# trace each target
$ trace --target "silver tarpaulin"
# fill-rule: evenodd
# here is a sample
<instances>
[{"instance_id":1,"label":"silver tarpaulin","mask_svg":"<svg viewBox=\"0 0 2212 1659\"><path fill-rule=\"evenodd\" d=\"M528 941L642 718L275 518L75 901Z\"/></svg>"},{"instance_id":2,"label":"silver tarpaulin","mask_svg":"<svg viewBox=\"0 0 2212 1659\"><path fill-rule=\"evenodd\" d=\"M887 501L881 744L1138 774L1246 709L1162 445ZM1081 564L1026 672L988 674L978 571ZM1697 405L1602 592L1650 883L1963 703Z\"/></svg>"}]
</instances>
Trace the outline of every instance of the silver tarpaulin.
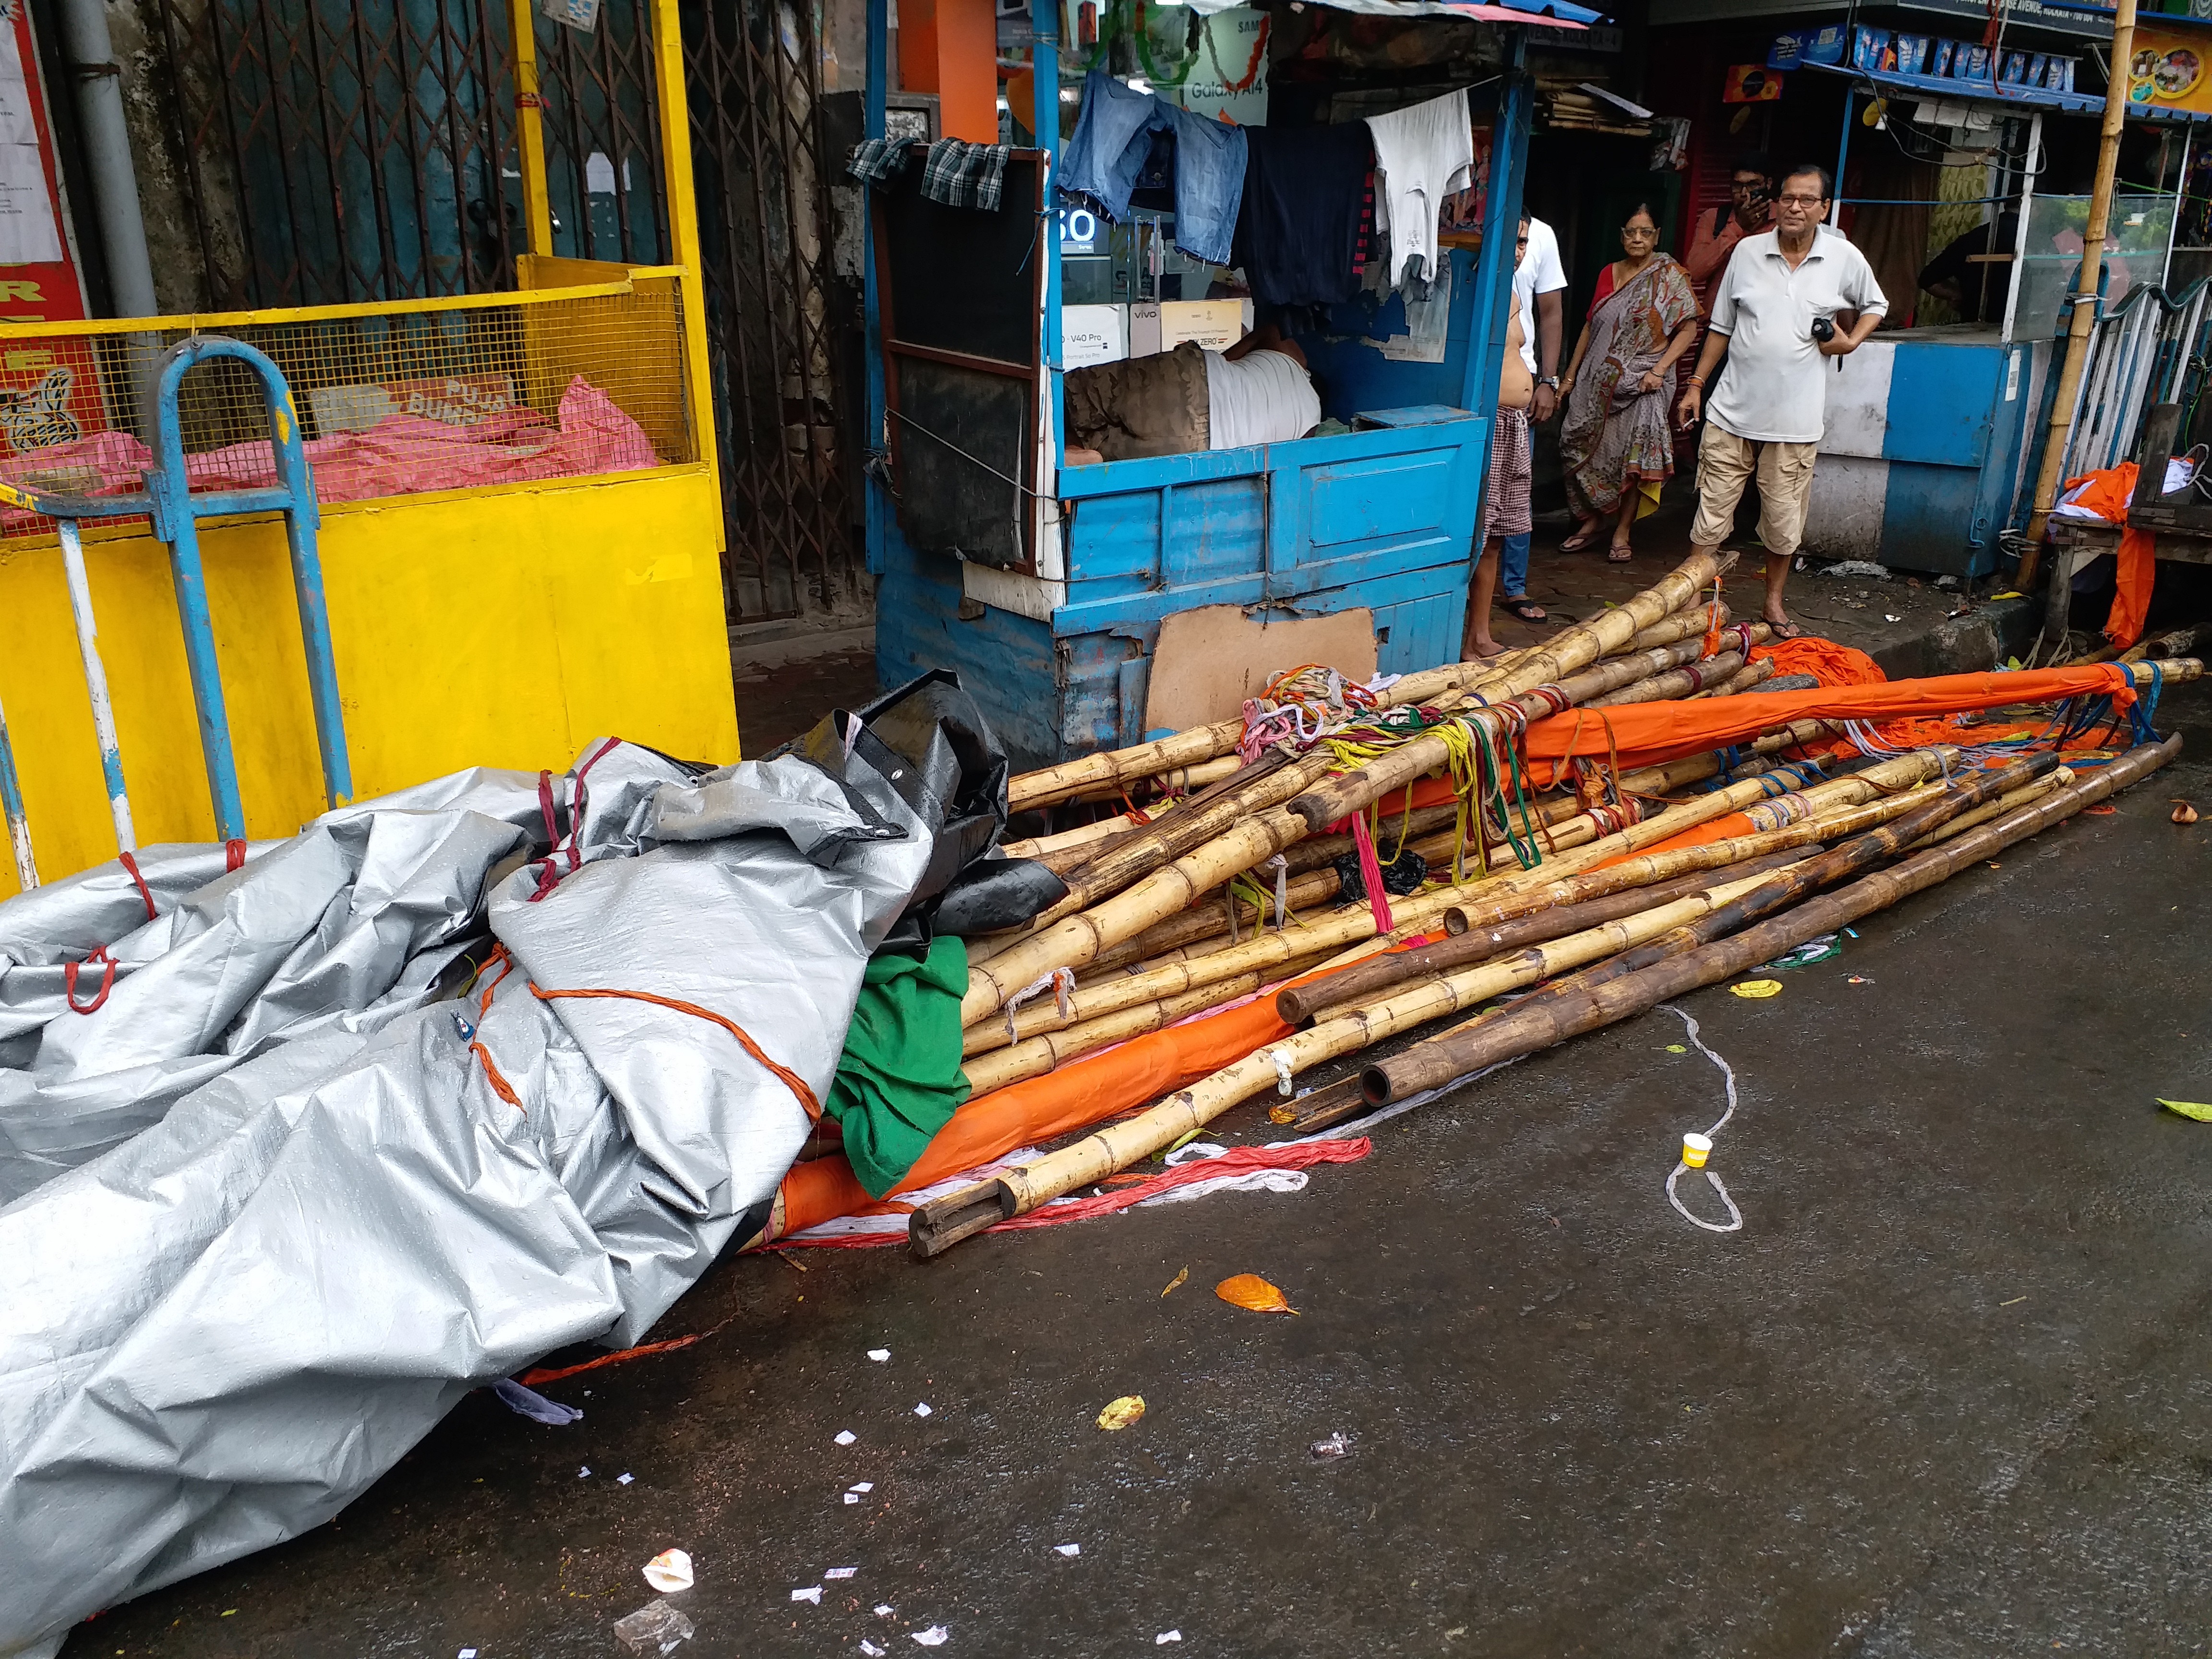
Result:
<instances>
[{"instance_id":1,"label":"silver tarpaulin","mask_svg":"<svg viewBox=\"0 0 2212 1659\"><path fill-rule=\"evenodd\" d=\"M49 1653L85 1614L320 1524L389 1468L463 1395L577 1340L633 1344L730 1242L756 1230L832 1080L866 965L929 871L934 831L859 746L705 773L631 744L601 743L548 790L532 775L472 771L327 816L227 872L222 848L150 848L138 861L146 891L115 865L0 905L0 1654Z\"/></svg>"}]
</instances>

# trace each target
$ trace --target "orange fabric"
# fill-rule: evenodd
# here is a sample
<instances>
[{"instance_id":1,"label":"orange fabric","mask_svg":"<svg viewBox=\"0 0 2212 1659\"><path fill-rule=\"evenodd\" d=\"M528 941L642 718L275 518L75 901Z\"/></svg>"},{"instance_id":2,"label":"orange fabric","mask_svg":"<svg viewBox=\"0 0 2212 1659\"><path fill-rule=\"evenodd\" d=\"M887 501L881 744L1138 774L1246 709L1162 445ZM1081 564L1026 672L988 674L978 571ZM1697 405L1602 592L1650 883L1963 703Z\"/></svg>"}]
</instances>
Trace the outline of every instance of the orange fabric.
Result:
<instances>
[{"instance_id":1,"label":"orange fabric","mask_svg":"<svg viewBox=\"0 0 2212 1659\"><path fill-rule=\"evenodd\" d=\"M1751 661L1773 660L1777 665L1777 675L1812 674L1824 688L1882 684L1887 677L1867 653L1808 635L1754 647L1750 654Z\"/></svg>"},{"instance_id":2,"label":"orange fabric","mask_svg":"<svg viewBox=\"0 0 2212 1659\"><path fill-rule=\"evenodd\" d=\"M2103 631L2110 643L2125 649L2141 637L2155 578L2155 539L2148 530L2129 527L2124 529L2117 553L2118 589ZM2115 525L2127 526L2128 509L2138 480L2139 466L2131 461L2065 481L2062 498Z\"/></svg>"},{"instance_id":3,"label":"orange fabric","mask_svg":"<svg viewBox=\"0 0 2212 1659\"><path fill-rule=\"evenodd\" d=\"M1556 763L1572 755L1601 756L1615 748L1622 769L1634 769L1739 743L1802 719L1860 720L1883 722L1925 718L1994 707L2047 702L2085 695L2111 695L2124 707L2136 697L2125 670L2112 663L2042 670L1937 677L1894 684L1888 683L1571 711L1532 724L1526 738L1531 773L1540 787L1561 769Z\"/></svg>"},{"instance_id":4,"label":"orange fabric","mask_svg":"<svg viewBox=\"0 0 2212 1659\"><path fill-rule=\"evenodd\" d=\"M1023 1146L1041 1144L1166 1096L1291 1033L1276 1012L1275 986L1241 1005L1135 1038L1055 1070L971 1100L960 1107L890 1197L921 1188L983 1165ZM783 1214L778 1237L878 1205L860 1184L845 1157L832 1155L795 1165L781 1185ZM1285 983L1304 984L1326 975L1318 969ZM1394 948L1408 951L1430 941L1422 935Z\"/></svg>"},{"instance_id":5,"label":"orange fabric","mask_svg":"<svg viewBox=\"0 0 2212 1659\"><path fill-rule=\"evenodd\" d=\"M2123 531L2117 553L2117 593L2102 631L2112 645L2125 649L2141 639L2155 578L2155 538L2151 531L2130 526Z\"/></svg>"}]
</instances>

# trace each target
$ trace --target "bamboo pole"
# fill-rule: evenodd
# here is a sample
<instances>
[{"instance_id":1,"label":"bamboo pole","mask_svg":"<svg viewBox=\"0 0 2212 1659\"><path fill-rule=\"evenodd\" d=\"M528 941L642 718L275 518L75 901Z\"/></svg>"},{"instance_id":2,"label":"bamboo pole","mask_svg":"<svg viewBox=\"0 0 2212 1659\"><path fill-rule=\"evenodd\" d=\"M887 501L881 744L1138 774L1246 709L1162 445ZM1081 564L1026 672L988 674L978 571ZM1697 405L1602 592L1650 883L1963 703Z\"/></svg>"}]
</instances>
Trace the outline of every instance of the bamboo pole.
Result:
<instances>
[{"instance_id":1,"label":"bamboo pole","mask_svg":"<svg viewBox=\"0 0 2212 1659\"><path fill-rule=\"evenodd\" d=\"M2006 794L1996 800L1974 809L1915 843L1916 851L1946 842L1978 826L2014 810L2073 781L2076 774L2063 764L2047 775Z\"/></svg>"},{"instance_id":2,"label":"bamboo pole","mask_svg":"<svg viewBox=\"0 0 2212 1659\"><path fill-rule=\"evenodd\" d=\"M1557 996L1533 996L1482 1023L1474 1039L1456 1045L1453 1080L1641 1012L1672 997L1724 981L1826 933L1835 932L1936 884L2137 781L2179 756L2182 741L2178 735L2160 744L2138 746L2120 759L1941 847L1931 848L1717 942L1710 943L1597 983L1567 987ZM1364 1080L1370 1102L1399 1086L1375 1076L1382 1067L1370 1066Z\"/></svg>"},{"instance_id":3,"label":"bamboo pole","mask_svg":"<svg viewBox=\"0 0 2212 1659\"><path fill-rule=\"evenodd\" d=\"M2015 584L2023 592L2033 589L2052 508L2056 505L2067 448L2096 314L2100 307L2100 279L2130 81L2125 70L2130 59L2136 12L2136 0L2116 0L2108 81L2089 213L2070 310L2066 350L2051 412Z\"/></svg>"},{"instance_id":4,"label":"bamboo pole","mask_svg":"<svg viewBox=\"0 0 2212 1659\"><path fill-rule=\"evenodd\" d=\"M1775 676L1778 666L1776 659L1769 658L1747 664L1725 683L1692 694L1691 701L1728 696L1741 695Z\"/></svg>"},{"instance_id":5,"label":"bamboo pole","mask_svg":"<svg viewBox=\"0 0 2212 1659\"><path fill-rule=\"evenodd\" d=\"M1255 969L1071 1024L1060 1029L969 1058L963 1062L963 1077L969 1085L971 1098L1052 1072L1060 1065L1107 1046L1158 1030L1260 989L1269 979L1267 971ZM1295 959L1284 971L1296 973L1318 958L1311 954Z\"/></svg>"},{"instance_id":6,"label":"bamboo pole","mask_svg":"<svg viewBox=\"0 0 2212 1659\"><path fill-rule=\"evenodd\" d=\"M1503 962L1482 965L1407 988L1261 1048L1133 1116L1032 1162L918 1207L909 1219L909 1247L926 1259L999 1219L1017 1216L1157 1152L1278 1081L1283 1066L1293 1074L1432 1019L1656 936L1760 884L1759 877L1707 893L1686 896L1644 913L1541 945Z\"/></svg>"},{"instance_id":7,"label":"bamboo pole","mask_svg":"<svg viewBox=\"0 0 2212 1659\"><path fill-rule=\"evenodd\" d=\"M1585 989L1697 948L1802 901L1810 895L1888 859L1943 824L2057 768L2057 756L2047 753L2024 758L2006 768L1960 781L1881 826L1755 883L1674 933L1641 941L1642 950L1624 954L1583 978L1578 988L1559 987L1540 994L1547 1005L1579 988ZM1364 1087L1370 1101L1376 1105L1454 1080L1474 1068L1462 1063L1465 1051L1485 1042L1479 1020L1454 1028L1367 1068Z\"/></svg>"},{"instance_id":8,"label":"bamboo pole","mask_svg":"<svg viewBox=\"0 0 2212 1659\"><path fill-rule=\"evenodd\" d=\"M1229 830L1243 818L1279 805L1326 775L1331 758L1325 750L1292 763L1272 755L1251 769L1260 775L1191 803L1155 824L1139 829L1065 878L1067 895L1036 918L1039 930L1085 908Z\"/></svg>"},{"instance_id":9,"label":"bamboo pole","mask_svg":"<svg viewBox=\"0 0 2212 1659\"><path fill-rule=\"evenodd\" d=\"M1555 636L1546 650L1534 653L1511 671L1470 688L1495 703L1566 679L1628 641L1638 631L1682 607L1723 568L1711 554L1696 553L1655 586L1615 610ZM1442 737L1425 736L1397 746L1361 768L1336 776L1292 800L1290 807L1312 831L1360 810L1391 791L1449 763L1450 751ZM1486 708L1468 716L1503 732L1504 719Z\"/></svg>"},{"instance_id":10,"label":"bamboo pole","mask_svg":"<svg viewBox=\"0 0 2212 1659\"><path fill-rule=\"evenodd\" d=\"M1640 680L1583 706L1593 708L1686 698L1734 677L1745 665L1746 657L1742 651L1731 650Z\"/></svg>"},{"instance_id":11,"label":"bamboo pole","mask_svg":"<svg viewBox=\"0 0 2212 1659\"><path fill-rule=\"evenodd\" d=\"M1691 872L1665 881L1545 909L1485 928L1455 932L1443 941L1413 951L1374 957L1320 981L1285 988L1275 998L1279 1014L1287 1023L1299 1025L1404 981L1436 975L1650 909L1680 898L1762 874L1802 857L1801 851L1783 851L1742 860L1717 870Z\"/></svg>"}]
</instances>

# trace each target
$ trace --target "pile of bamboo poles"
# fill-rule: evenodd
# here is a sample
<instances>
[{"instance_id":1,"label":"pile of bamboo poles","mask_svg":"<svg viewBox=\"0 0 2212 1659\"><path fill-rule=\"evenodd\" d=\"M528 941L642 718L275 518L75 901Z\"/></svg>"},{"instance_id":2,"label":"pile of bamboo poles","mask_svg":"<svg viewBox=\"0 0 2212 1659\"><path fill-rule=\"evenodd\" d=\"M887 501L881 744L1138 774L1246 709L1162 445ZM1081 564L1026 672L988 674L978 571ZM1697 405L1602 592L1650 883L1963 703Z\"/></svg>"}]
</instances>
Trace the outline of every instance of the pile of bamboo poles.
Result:
<instances>
[{"instance_id":1,"label":"pile of bamboo poles","mask_svg":"<svg viewBox=\"0 0 2212 1659\"><path fill-rule=\"evenodd\" d=\"M1400 792L1450 767L1468 733L1508 750L1528 720L1568 708L1696 696L1756 697L1772 662L1749 660L1765 625L1721 629L1714 559L1698 555L1646 592L1534 650L1400 678L1384 701L1461 716L1459 732L1429 727L1347 768L1327 747L1239 758L1243 721L1227 721L1015 779L1016 809L1090 799L1124 800L1148 779L1189 792L1165 809L1010 844L1008 852L1046 860L1067 884L1067 896L1027 927L970 943L971 978L962 1011L966 1074L975 1096L1048 1073L1073 1060L1262 992L1291 1033L1079 1143L916 1209L909 1236L921 1255L1151 1157L1230 1109L1310 1069L1451 1016L1460 1022L1365 1066L1334 1117L1435 1088L1748 967L1929 884L2115 792L2170 759L2177 744L2147 744L2079 779L2045 751L1992 770L1961 767L1958 750L1936 746L1849 763L1807 761L1801 746L1836 735L1819 721L1780 724L1751 744L1609 779L1586 798L1570 790L1510 802L1519 858L1480 866L1464 799L1410 807ZM1358 848L1343 822L1364 814L1382 863L1407 850L1426 861L1429 884L1387 908L1345 890ZM1753 831L1645 852L1737 811L1749 813ZM2160 665L2167 681L2196 678L2201 665L2184 659Z\"/></svg>"}]
</instances>

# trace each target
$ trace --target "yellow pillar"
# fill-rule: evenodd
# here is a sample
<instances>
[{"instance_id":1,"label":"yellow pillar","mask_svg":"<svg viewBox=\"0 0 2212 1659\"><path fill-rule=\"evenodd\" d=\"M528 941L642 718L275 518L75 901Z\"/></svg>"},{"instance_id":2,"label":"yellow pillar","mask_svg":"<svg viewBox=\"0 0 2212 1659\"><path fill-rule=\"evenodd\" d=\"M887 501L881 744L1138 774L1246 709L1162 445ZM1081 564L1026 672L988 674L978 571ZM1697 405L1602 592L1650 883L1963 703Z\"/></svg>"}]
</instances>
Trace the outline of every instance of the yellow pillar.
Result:
<instances>
[{"instance_id":1,"label":"yellow pillar","mask_svg":"<svg viewBox=\"0 0 2212 1659\"><path fill-rule=\"evenodd\" d=\"M511 27L515 76L517 125L520 151L520 169L529 253L544 258L553 254L539 78L535 44L535 12L530 0L511 0Z\"/></svg>"},{"instance_id":2,"label":"yellow pillar","mask_svg":"<svg viewBox=\"0 0 2212 1659\"><path fill-rule=\"evenodd\" d=\"M721 489L705 325L705 298L679 18L676 0L653 0L657 75L672 261L680 266L687 377L697 455L707 465L719 501ZM718 521L714 546L719 554L726 545L726 532Z\"/></svg>"}]
</instances>

